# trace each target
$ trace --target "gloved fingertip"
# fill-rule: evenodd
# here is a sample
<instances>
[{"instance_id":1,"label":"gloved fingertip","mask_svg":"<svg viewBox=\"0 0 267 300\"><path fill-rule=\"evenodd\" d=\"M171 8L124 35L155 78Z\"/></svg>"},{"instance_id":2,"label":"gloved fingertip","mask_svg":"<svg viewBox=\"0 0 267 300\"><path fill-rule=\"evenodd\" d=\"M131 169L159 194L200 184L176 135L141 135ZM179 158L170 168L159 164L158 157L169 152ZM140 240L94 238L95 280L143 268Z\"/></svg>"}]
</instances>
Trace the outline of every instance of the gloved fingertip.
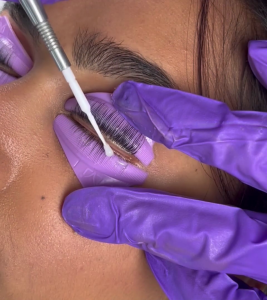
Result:
<instances>
[{"instance_id":1,"label":"gloved fingertip","mask_svg":"<svg viewBox=\"0 0 267 300\"><path fill-rule=\"evenodd\" d=\"M114 215L112 211L110 212L108 202L104 203L99 201L100 200L95 194L92 187L92 189L84 189L76 191L67 196L63 205L62 210L62 215L67 224L77 233L82 236L92 240L109 243L113 241L109 240L112 235L114 231Z\"/></svg>"},{"instance_id":2,"label":"gloved fingertip","mask_svg":"<svg viewBox=\"0 0 267 300\"><path fill-rule=\"evenodd\" d=\"M137 130L141 133L150 138L153 133L155 129L153 122L150 118L150 114L147 110L146 97L144 92L152 88L157 88L152 86L130 81L127 81L118 86L112 95L113 105L127 121L130 124Z\"/></svg>"},{"instance_id":3,"label":"gloved fingertip","mask_svg":"<svg viewBox=\"0 0 267 300\"><path fill-rule=\"evenodd\" d=\"M266 80L267 72L266 70L267 66L267 41L257 40L253 41L250 41L248 47L248 60L251 68L253 72L256 77L267 90L267 78Z\"/></svg>"},{"instance_id":4,"label":"gloved fingertip","mask_svg":"<svg viewBox=\"0 0 267 300\"><path fill-rule=\"evenodd\" d=\"M138 112L142 111L142 104L138 95L137 83L131 82L130 80L119 85L112 95L113 102L116 109L127 116L127 111L132 112Z\"/></svg>"},{"instance_id":5,"label":"gloved fingertip","mask_svg":"<svg viewBox=\"0 0 267 300\"><path fill-rule=\"evenodd\" d=\"M63 218L65 221L75 232L80 233L80 228L84 222L83 217L83 208L75 198L70 194L65 200L65 201L62 208L62 214Z\"/></svg>"},{"instance_id":6,"label":"gloved fingertip","mask_svg":"<svg viewBox=\"0 0 267 300\"><path fill-rule=\"evenodd\" d=\"M67 197L63 205L62 210L62 215L65 221L72 227L74 227L81 219L82 212L80 206L76 206L74 202L73 204L73 200L71 197Z\"/></svg>"}]
</instances>

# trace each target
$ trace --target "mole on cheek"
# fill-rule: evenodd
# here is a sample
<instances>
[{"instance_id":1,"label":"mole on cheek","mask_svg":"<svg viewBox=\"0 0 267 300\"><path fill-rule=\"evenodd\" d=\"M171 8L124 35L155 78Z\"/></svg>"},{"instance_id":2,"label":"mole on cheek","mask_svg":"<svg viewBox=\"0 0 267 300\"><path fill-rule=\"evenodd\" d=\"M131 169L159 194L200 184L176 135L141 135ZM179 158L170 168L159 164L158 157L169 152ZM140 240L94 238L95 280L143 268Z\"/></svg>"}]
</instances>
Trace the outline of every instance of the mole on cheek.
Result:
<instances>
[{"instance_id":1,"label":"mole on cheek","mask_svg":"<svg viewBox=\"0 0 267 300\"><path fill-rule=\"evenodd\" d=\"M45 200L47 198L45 196L41 196L41 200Z\"/></svg>"}]
</instances>

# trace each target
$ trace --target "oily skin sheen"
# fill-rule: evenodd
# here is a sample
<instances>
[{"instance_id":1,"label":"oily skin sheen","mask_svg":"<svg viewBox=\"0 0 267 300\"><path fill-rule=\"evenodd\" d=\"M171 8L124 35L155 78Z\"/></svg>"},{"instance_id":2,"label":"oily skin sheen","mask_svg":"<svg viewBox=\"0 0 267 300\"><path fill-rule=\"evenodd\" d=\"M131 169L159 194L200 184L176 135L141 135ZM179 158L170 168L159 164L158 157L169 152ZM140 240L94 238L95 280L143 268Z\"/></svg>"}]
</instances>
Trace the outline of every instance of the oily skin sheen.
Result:
<instances>
[{"instance_id":1,"label":"oily skin sheen","mask_svg":"<svg viewBox=\"0 0 267 300\"><path fill-rule=\"evenodd\" d=\"M35 66L26 76L10 84L0 87L0 237L0 299L13 300L47 299L54 300L123 299L150 300L166 299L146 263L143 253L127 246L118 246L96 243L77 236L61 218L61 207L65 196L81 187L68 163L53 131L53 121L58 114L64 111L64 104L71 95L69 88L43 46L37 52L28 37L15 28L32 58ZM197 1L177 0L160 1L144 0L127 1L123 0L69 0L69 1L45 7L51 23L71 61L72 43L79 27L94 31L101 31L129 49L140 52L146 58L164 68L182 90L193 92L194 47L198 9ZM221 198L208 168L179 152L171 151L160 145L155 145L155 161L150 165L148 178L144 186L160 189L188 197L193 197L204 200L222 202ZM73 68L77 78L85 92L111 92L122 80L107 78L89 71L79 71Z\"/></svg>"}]
</instances>

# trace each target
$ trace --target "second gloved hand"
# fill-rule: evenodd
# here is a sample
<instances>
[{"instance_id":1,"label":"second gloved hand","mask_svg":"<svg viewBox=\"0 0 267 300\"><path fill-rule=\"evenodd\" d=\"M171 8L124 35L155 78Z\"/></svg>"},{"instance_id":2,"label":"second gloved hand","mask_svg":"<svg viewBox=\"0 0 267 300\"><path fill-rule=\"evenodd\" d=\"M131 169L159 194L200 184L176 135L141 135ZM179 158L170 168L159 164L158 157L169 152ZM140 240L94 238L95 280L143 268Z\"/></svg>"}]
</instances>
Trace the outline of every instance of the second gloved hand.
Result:
<instances>
[{"instance_id":1,"label":"second gloved hand","mask_svg":"<svg viewBox=\"0 0 267 300\"><path fill-rule=\"evenodd\" d=\"M126 244L145 251L149 266L163 289L170 300L260 300L267 299L265 295L259 291L241 287L226 274L241 274L267 283L267 277L266 272L267 262L264 258L267 250L267 215L246 212L238 208L183 198L145 189L96 187L81 190L73 193L66 198L63 208L63 217L76 232L85 237L96 241L115 244Z\"/></svg>"},{"instance_id":2,"label":"second gloved hand","mask_svg":"<svg viewBox=\"0 0 267 300\"><path fill-rule=\"evenodd\" d=\"M169 299L221 299L226 300L265 299L261 291L238 289L238 285L226 273L243 275L251 277L267 283L266 270L267 262L262 260L267 250L267 216L244 211L238 208L183 198L150 190L126 188L108 188L100 187L77 191L68 196L63 207L63 216L74 230L85 237L102 242L127 244L146 251L148 263ZM262 139L267 139L266 114L254 112L233 112L223 103L179 91L131 82L127 82L121 85L115 92L113 96L115 106L136 128L147 136L171 148L179 150L207 164L214 165L231 173L243 181L263 190L267 190L263 175L266 169L265 157L260 154L266 152L266 143L257 145L259 134ZM262 168L254 168L260 161ZM243 150L242 161L239 154ZM243 163L244 156L247 164ZM237 156L235 160L230 159Z\"/></svg>"},{"instance_id":3,"label":"second gloved hand","mask_svg":"<svg viewBox=\"0 0 267 300\"><path fill-rule=\"evenodd\" d=\"M246 111L231 111L225 103L181 91L131 82L127 82L120 85L113 93L114 105L118 110L133 126L146 136L159 143L163 144L169 148L178 150L203 163L221 169L238 178L244 183L267 192L267 183L265 179L267 171L267 142L267 116L266 112Z\"/></svg>"}]
</instances>

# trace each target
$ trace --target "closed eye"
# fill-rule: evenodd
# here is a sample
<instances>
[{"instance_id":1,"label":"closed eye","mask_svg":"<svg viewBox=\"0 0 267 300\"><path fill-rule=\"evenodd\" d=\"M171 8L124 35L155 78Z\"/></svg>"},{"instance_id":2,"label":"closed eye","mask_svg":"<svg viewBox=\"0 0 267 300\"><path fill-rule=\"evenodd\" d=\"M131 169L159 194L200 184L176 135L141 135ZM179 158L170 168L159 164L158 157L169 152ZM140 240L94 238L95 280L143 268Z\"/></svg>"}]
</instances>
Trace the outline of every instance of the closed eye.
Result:
<instances>
[{"instance_id":1,"label":"closed eye","mask_svg":"<svg viewBox=\"0 0 267 300\"><path fill-rule=\"evenodd\" d=\"M11 76L16 78L20 78L20 76L9 66L9 62L12 55L4 53L5 52L0 50L0 71L2 71L7 74Z\"/></svg>"}]
</instances>

